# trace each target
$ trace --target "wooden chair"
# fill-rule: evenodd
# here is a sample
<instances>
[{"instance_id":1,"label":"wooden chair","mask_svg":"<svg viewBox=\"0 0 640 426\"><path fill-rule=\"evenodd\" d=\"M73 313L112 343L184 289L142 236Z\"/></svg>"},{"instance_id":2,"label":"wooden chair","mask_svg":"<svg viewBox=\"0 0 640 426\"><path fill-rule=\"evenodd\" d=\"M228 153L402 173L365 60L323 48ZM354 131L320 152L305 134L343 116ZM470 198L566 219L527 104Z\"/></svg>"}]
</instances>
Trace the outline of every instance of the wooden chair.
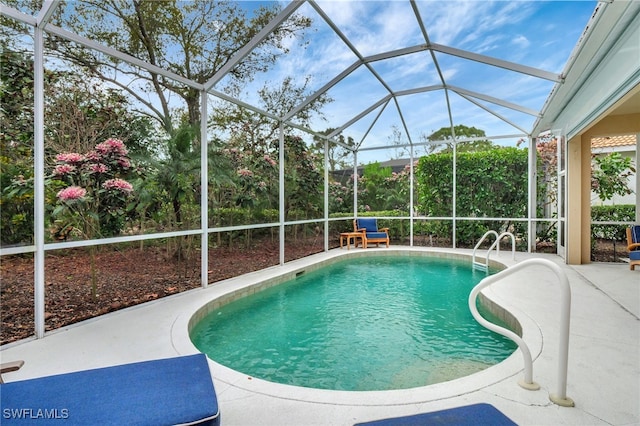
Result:
<instances>
[{"instance_id":1,"label":"wooden chair","mask_svg":"<svg viewBox=\"0 0 640 426\"><path fill-rule=\"evenodd\" d=\"M635 271L635 266L640 264L640 225L636 225L626 229L626 232L630 263L630 269Z\"/></svg>"},{"instance_id":2,"label":"wooden chair","mask_svg":"<svg viewBox=\"0 0 640 426\"><path fill-rule=\"evenodd\" d=\"M0 364L0 383L4 383L2 376L2 374L3 374L19 370L24 364L24 361L20 360L16 361L14 361Z\"/></svg>"},{"instance_id":3,"label":"wooden chair","mask_svg":"<svg viewBox=\"0 0 640 426\"><path fill-rule=\"evenodd\" d=\"M363 248L367 248L369 243L375 243L377 248L380 243L385 243L387 248L389 247L389 228L384 228L378 229L376 218L358 218L353 220L354 226L354 232L361 234L363 244ZM356 246L357 242L355 242Z\"/></svg>"}]
</instances>

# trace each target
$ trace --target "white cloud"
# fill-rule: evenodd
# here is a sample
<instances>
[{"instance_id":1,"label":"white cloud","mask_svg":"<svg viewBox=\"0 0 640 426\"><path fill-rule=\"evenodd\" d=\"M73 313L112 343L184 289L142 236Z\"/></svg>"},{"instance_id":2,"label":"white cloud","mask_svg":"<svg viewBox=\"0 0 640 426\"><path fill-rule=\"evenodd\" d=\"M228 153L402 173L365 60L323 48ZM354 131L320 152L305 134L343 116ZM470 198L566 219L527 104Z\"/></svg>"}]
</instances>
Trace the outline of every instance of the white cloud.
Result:
<instances>
[{"instance_id":1,"label":"white cloud","mask_svg":"<svg viewBox=\"0 0 640 426\"><path fill-rule=\"evenodd\" d=\"M512 44L516 45L516 47L521 48L527 48L529 47L531 43L528 38L522 35L521 35L514 37L512 40Z\"/></svg>"}]
</instances>

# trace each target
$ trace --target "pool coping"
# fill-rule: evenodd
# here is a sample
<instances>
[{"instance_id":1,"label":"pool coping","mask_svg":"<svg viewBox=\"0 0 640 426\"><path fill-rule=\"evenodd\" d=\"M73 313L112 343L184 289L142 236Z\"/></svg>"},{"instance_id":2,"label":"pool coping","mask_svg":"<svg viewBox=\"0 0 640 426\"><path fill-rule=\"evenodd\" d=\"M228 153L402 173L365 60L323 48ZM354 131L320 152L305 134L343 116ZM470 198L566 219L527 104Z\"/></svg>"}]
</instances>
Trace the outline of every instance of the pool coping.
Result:
<instances>
[{"instance_id":1,"label":"pool coping","mask_svg":"<svg viewBox=\"0 0 640 426\"><path fill-rule=\"evenodd\" d=\"M214 380L245 391L277 398L323 404L369 406L417 404L451 398L472 393L506 380L518 381L523 371L523 359L521 349L517 349L507 359L489 368L465 377L417 388L379 391L343 391L308 388L270 382L238 372L209 359L209 363ZM207 296L194 301L174 319L171 329L171 341L174 348L179 354L186 355L200 352L190 340L189 333L191 327L208 313L222 305L294 278L301 273L314 270L335 262L349 258L369 256L373 253L398 256L428 256L472 261L470 255L443 249L426 250L422 248L392 247L379 249L355 250L334 250L320 260L301 259L282 266L274 267L219 282L203 290ZM533 319L501 297L494 287L488 287L481 294L481 302L495 314L507 321L517 321L534 360L542 353L542 333L539 326ZM517 262L501 258L499 262L493 258L489 266L506 267Z\"/></svg>"}]
</instances>

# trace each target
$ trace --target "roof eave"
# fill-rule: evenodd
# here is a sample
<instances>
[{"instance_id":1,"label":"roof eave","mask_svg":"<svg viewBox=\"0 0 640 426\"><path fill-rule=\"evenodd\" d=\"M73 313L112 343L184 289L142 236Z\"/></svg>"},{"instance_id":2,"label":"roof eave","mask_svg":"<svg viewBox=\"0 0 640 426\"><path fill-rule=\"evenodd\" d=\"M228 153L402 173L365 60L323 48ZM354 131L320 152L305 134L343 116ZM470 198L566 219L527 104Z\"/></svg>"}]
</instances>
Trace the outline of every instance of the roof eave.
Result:
<instances>
[{"instance_id":1,"label":"roof eave","mask_svg":"<svg viewBox=\"0 0 640 426\"><path fill-rule=\"evenodd\" d=\"M581 37L573 51L562 74L564 80L555 84L543 106L539 117L534 124L530 135L534 137L546 131L552 130L557 126L555 122L564 109L569 105L577 92L581 90L582 86L595 70L625 29L625 25L620 24L625 16L629 16L628 8L631 6L631 2L611 1L600 1L596 7Z\"/></svg>"}]
</instances>

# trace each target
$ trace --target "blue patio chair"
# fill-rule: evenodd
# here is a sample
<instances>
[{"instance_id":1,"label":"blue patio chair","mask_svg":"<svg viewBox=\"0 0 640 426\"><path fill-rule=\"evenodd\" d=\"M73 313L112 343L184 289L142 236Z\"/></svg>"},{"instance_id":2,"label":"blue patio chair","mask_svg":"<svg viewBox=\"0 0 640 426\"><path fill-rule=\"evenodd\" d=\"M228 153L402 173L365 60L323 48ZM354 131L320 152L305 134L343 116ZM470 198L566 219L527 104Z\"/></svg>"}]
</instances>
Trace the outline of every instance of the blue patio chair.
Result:
<instances>
[{"instance_id":1,"label":"blue patio chair","mask_svg":"<svg viewBox=\"0 0 640 426\"><path fill-rule=\"evenodd\" d=\"M143 425L180 424L218 426L220 422L218 404L207 360L204 354L155 360L55 375L0 384L0 400L2 408L2 425L27 424L88 425L92 424L111 425ZM3 372L14 371L22 365L2 365Z\"/></svg>"},{"instance_id":2,"label":"blue patio chair","mask_svg":"<svg viewBox=\"0 0 640 426\"><path fill-rule=\"evenodd\" d=\"M377 248L380 243L385 243L387 248L389 247L389 228L378 228L377 222L377 218L358 218L354 220L354 233L360 233L362 238L363 248L367 248L369 243L375 243ZM357 247L357 241L355 243Z\"/></svg>"},{"instance_id":3,"label":"blue patio chair","mask_svg":"<svg viewBox=\"0 0 640 426\"><path fill-rule=\"evenodd\" d=\"M626 232L630 263L630 269L635 271L635 266L640 264L640 225L636 225L629 228L627 228Z\"/></svg>"}]
</instances>

